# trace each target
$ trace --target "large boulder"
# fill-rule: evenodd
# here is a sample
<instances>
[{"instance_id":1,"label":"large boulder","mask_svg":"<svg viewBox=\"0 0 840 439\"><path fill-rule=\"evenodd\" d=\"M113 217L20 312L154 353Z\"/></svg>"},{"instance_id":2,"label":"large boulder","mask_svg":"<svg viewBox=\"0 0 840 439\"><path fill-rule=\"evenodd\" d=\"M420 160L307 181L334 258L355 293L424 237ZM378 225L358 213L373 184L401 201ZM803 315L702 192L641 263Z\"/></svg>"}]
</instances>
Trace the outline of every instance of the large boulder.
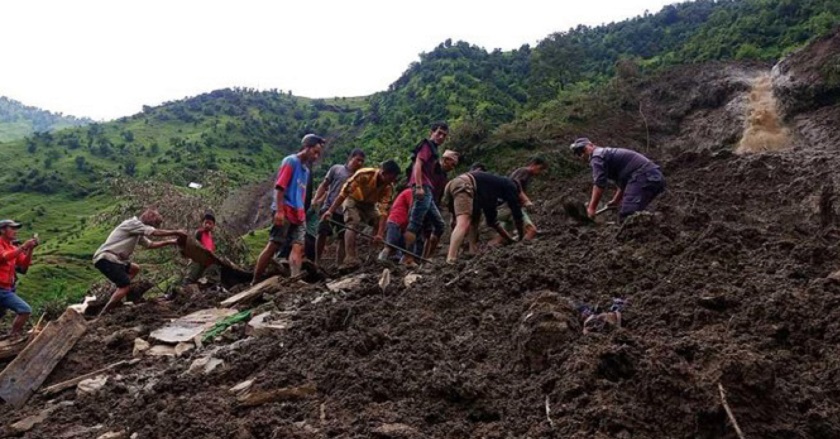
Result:
<instances>
[{"instance_id":1,"label":"large boulder","mask_svg":"<svg viewBox=\"0 0 840 439\"><path fill-rule=\"evenodd\" d=\"M800 113L813 110L825 106L840 103L840 27L786 57L775 66L772 71L774 93L778 99L780 110L785 119L790 119Z\"/></svg>"}]
</instances>

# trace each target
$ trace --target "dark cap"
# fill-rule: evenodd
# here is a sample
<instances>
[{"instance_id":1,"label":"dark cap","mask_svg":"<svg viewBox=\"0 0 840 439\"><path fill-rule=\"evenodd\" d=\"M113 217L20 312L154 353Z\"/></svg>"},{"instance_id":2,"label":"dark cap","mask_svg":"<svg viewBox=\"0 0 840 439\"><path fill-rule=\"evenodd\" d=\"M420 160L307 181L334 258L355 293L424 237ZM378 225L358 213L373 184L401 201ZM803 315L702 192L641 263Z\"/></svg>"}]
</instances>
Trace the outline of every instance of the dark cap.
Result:
<instances>
[{"instance_id":1,"label":"dark cap","mask_svg":"<svg viewBox=\"0 0 840 439\"><path fill-rule=\"evenodd\" d=\"M19 229L22 225L10 219L3 219L5 220L0 220L0 229L4 229L7 227L11 227L15 229Z\"/></svg>"},{"instance_id":2,"label":"dark cap","mask_svg":"<svg viewBox=\"0 0 840 439\"><path fill-rule=\"evenodd\" d=\"M586 146L592 143L587 137L582 137L575 140L570 146L571 151L576 155L582 155L583 151Z\"/></svg>"},{"instance_id":3,"label":"dark cap","mask_svg":"<svg viewBox=\"0 0 840 439\"><path fill-rule=\"evenodd\" d=\"M306 134L302 139L302 146L306 148L310 148L315 146L325 144L325 139L317 135L313 134Z\"/></svg>"},{"instance_id":4,"label":"dark cap","mask_svg":"<svg viewBox=\"0 0 840 439\"><path fill-rule=\"evenodd\" d=\"M479 171L486 172L487 170L486 166L483 163L479 162L475 162L470 166L469 171L471 172L475 171Z\"/></svg>"},{"instance_id":5,"label":"dark cap","mask_svg":"<svg viewBox=\"0 0 840 439\"><path fill-rule=\"evenodd\" d=\"M215 224L216 220L216 219L212 212L206 212L203 217L203 220L209 220L214 222Z\"/></svg>"}]
</instances>

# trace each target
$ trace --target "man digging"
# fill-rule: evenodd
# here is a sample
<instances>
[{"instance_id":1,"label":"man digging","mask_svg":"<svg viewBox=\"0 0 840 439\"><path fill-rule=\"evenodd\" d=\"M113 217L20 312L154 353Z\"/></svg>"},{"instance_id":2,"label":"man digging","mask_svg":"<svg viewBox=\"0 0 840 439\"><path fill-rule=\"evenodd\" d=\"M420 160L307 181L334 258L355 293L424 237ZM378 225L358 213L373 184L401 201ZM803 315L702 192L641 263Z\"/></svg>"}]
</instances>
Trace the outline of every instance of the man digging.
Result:
<instances>
[{"instance_id":1,"label":"man digging","mask_svg":"<svg viewBox=\"0 0 840 439\"><path fill-rule=\"evenodd\" d=\"M358 230L365 225L371 225L376 229L375 237L376 243L382 243L384 239L389 207L393 192L393 184L400 172L399 164L392 160L388 160L383 163L380 168L364 168L358 171L347 180L339 195L321 217L323 222L327 222L340 206L344 208L344 219L348 228L345 232L345 241L346 257L344 263L345 268L358 266L360 262L357 253L356 236Z\"/></svg>"},{"instance_id":2,"label":"man digging","mask_svg":"<svg viewBox=\"0 0 840 439\"><path fill-rule=\"evenodd\" d=\"M598 147L587 138L578 138L570 147L573 153L591 166L593 177L593 187L590 201L587 207L587 215L594 220L600 200L609 180L614 181L619 188L606 206L619 208L619 221L623 220L634 213L645 210L652 200L664 191L666 186L665 180L659 167L642 154L628 149L605 147Z\"/></svg>"}]
</instances>

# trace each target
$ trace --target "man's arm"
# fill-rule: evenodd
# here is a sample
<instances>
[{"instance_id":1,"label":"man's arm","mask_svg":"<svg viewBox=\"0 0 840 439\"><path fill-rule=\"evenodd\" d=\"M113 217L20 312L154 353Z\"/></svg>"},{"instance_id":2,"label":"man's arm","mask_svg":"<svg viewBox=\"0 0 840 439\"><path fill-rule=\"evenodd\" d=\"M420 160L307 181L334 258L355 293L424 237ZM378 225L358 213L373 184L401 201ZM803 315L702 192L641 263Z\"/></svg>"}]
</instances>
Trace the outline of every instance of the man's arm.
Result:
<instances>
[{"instance_id":1,"label":"man's arm","mask_svg":"<svg viewBox=\"0 0 840 439\"><path fill-rule=\"evenodd\" d=\"M428 145L423 144L420 149L415 160L413 171L413 174L415 186L414 193L416 197L421 199L425 196L425 192L423 186L423 180L422 169L424 162L423 153L428 149Z\"/></svg>"},{"instance_id":2,"label":"man's arm","mask_svg":"<svg viewBox=\"0 0 840 439\"><path fill-rule=\"evenodd\" d=\"M594 218L596 213L598 204L602 197L604 190L605 189L597 185L593 185L591 197L588 208L587 209L587 213L590 218Z\"/></svg>"},{"instance_id":3,"label":"man's arm","mask_svg":"<svg viewBox=\"0 0 840 439\"><path fill-rule=\"evenodd\" d=\"M312 204L316 204L320 205L324 202L326 197L327 189L332 180L333 169L331 168L327 173L324 179L317 189L314 198L313 196Z\"/></svg>"},{"instance_id":4,"label":"man's arm","mask_svg":"<svg viewBox=\"0 0 840 439\"><path fill-rule=\"evenodd\" d=\"M285 219L284 216L284 196L285 190L280 187L275 187L275 202L277 207L274 218L274 225L278 227L282 226Z\"/></svg>"},{"instance_id":5,"label":"man's arm","mask_svg":"<svg viewBox=\"0 0 840 439\"><path fill-rule=\"evenodd\" d=\"M151 232L148 236L161 237L173 236L186 237L187 235L186 231L182 230L170 230L156 229Z\"/></svg>"},{"instance_id":6,"label":"man's arm","mask_svg":"<svg viewBox=\"0 0 840 439\"><path fill-rule=\"evenodd\" d=\"M146 247L148 249L154 249L168 246L172 246L177 245L177 239L171 239L173 240L155 241L153 242Z\"/></svg>"},{"instance_id":7,"label":"man's arm","mask_svg":"<svg viewBox=\"0 0 840 439\"><path fill-rule=\"evenodd\" d=\"M608 204L608 206L613 207L619 205L623 199L624 192L624 188L619 187L614 195L612 199Z\"/></svg>"}]
</instances>

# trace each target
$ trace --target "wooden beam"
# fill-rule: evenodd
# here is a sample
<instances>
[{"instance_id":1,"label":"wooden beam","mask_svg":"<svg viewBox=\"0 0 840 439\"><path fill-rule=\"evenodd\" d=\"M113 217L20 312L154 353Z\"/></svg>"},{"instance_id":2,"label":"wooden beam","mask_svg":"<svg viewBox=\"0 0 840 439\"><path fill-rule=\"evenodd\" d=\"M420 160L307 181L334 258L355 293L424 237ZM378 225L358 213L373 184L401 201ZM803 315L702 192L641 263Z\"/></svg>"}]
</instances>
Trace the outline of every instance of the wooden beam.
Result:
<instances>
[{"instance_id":1,"label":"wooden beam","mask_svg":"<svg viewBox=\"0 0 840 439\"><path fill-rule=\"evenodd\" d=\"M39 392L46 395L51 395L76 386L80 382L86 379L93 378L112 369L126 365L133 365L139 362L141 359L134 359L130 360L123 360L100 369L77 377L72 379L61 382L45 388Z\"/></svg>"},{"instance_id":2,"label":"wooden beam","mask_svg":"<svg viewBox=\"0 0 840 439\"><path fill-rule=\"evenodd\" d=\"M272 292L277 290L281 285L281 283L284 279L278 276L274 276L259 283L246 290L239 293L221 302L221 306L226 307L230 307L243 302L250 300L267 292ZM291 281L296 278L290 278Z\"/></svg>"},{"instance_id":3,"label":"wooden beam","mask_svg":"<svg viewBox=\"0 0 840 439\"><path fill-rule=\"evenodd\" d=\"M25 337L13 340L5 340L0 343L0 360L5 360L17 356L26 346L31 337Z\"/></svg>"},{"instance_id":4,"label":"wooden beam","mask_svg":"<svg viewBox=\"0 0 840 439\"><path fill-rule=\"evenodd\" d=\"M86 323L83 317L74 310L68 309L55 321L49 323L0 374L0 398L17 408L23 406L29 398L43 383L57 364L73 347L86 330Z\"/></svg>"}]
</instances>

